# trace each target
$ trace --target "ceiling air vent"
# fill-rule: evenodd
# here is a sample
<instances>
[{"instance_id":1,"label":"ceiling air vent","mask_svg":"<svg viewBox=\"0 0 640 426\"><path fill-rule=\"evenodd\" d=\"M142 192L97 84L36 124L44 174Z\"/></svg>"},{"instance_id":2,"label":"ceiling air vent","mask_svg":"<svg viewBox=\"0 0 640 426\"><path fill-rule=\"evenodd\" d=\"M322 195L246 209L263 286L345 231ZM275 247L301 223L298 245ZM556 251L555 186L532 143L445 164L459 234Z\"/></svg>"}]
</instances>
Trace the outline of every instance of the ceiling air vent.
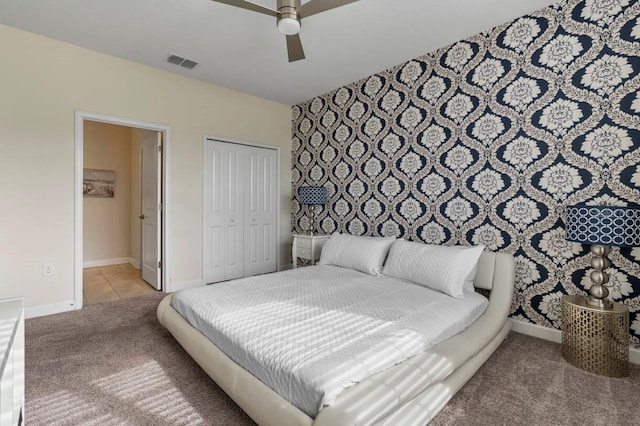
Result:
<instances>
[{"instance_id":1,"label":"ceiling air vent","mask_svg":"<svg viewBox=\"0 0 640 426\"><path fill-rule=\"evenodd\" d=\"M176 65L181 66L188 69L193 69L196 65L197 67L198 63L194 61L172 54L170 54L166 61L169 63Z\"/></svg>"},{"instance_id":2,"label":"ceiling air vent","mask_svg":"<svg viewBox=\"0 0 640 426\"><path fill-rule=\"evenodd\" d=\"M181 66L189 69L193 69L198 63L188 59L186 59L182 62Z\"/></svg>"}]
</instances>

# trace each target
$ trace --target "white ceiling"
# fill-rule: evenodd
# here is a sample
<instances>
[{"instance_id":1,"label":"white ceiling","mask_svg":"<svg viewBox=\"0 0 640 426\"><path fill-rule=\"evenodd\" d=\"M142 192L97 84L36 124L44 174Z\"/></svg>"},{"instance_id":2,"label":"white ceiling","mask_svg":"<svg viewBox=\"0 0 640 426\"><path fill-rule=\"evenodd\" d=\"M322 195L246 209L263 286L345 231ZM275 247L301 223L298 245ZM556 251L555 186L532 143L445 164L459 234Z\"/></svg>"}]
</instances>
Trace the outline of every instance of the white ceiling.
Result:
<instances>
[{"instance_id":1,"label":"white ceiling","mask_svg":"<svg viewBox=\"0 0 640 426\"><path fill-rule=\"evenodd\" d=\"M207 0L0 0L0 23L19 28L108 54L230 88L289 105L293 105L465 38L556 2L551 0L364 0L303 19L301 34L306 60L288 63L285 38L276 28L275 18ZM199 62L195 69L189 70L164 62L170 53ZM253 0L259 4L275 9L276 0Z\"/></svg>"}]
</instances>

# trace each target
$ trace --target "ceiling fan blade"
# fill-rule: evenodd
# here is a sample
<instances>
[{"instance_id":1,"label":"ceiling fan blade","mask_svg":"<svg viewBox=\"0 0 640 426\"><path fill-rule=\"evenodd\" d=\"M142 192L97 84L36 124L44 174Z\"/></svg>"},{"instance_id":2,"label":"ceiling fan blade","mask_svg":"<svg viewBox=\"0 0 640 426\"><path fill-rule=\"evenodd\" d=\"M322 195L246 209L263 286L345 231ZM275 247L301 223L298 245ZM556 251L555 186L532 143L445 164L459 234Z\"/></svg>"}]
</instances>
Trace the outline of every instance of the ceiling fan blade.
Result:
<instances>
[{"instance_id":1,"label":"ceiling fan blade","mask_svg":"<svg viewBox=\"0 0 640 426\"><path fill-rule=\"evenodd\" d=\"M225 4L252 11L264 14L271 16L277 17L278 13L276 10L273 10L245 0L211 0L216 2Z\"/></svg>"},{"instance_id":2,"label":"ceiling fan blade","mask_svg":"<svg viewBox=\"0 0 640 426\"><path fill-rule=\"evenodd\" d=\"M299 34L293 35L287 35L286 38L288 54L289 62L292 62L300 60L305 59L305 56L301 42Z\"/></svg>"},{"instance_id":3,"label":"ceiling fan blade","mask_svg":"<svg viewBox=\"0 0 640 426\"><path fill-rule=\"evenodd\" d=\"M340 7L344 5L358 1L359 0L310 0L297 9L301 17L305 18L325 11Z\"/></svg>"}]
</instances>

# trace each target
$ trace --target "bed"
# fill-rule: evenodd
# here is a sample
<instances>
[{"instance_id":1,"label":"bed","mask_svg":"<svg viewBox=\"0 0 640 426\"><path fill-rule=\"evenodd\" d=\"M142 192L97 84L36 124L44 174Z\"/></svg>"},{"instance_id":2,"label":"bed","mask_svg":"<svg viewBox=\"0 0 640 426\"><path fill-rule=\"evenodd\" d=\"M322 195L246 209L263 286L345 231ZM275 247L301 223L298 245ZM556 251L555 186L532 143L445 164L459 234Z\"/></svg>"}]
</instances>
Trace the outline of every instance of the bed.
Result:
<instances>
[{"instance_id":1,"label":"bed","mask_svg":"<svg viewBox=\"0 0 640 426\"><path fill-rule=\"evenodd\" d=\"M498 347L511 329L507 317L510 309L514 282L514 264L512 255L484 251L480 249L476 266L473 272L473 287L491 293L481 310L474 294L466 293L451 302L471 304L476 313L462 319L463 325L444 334L431 333L422 338L434 344L427 349L411 347L407 356L375 369L365 366L371 374L359 377L354 382L317 396L320 400L317 411L312 409L315 399L308 403L295 400L290 396L303 393L290 383L268 382L271 372L260 370L261 363L269 364L269 360L263 361L235 353L232 338L213 336L183 304L190 299L198 301L203 299L206 288L182 292L176 297L173 293L161 301L157 311L159 320L202 368L254 421L261 425L423 425L436 415ZM394 248L402 246L398 241L358 240L359 248L349 244L331 245L333 235L323 250L321 265L241 280L222 285L216 283L219 299L222 293L230 292L234 286L245 292L269 280L273 282L267 293L256 291L257 306L261 306L265 294L283 294L285 283L303 280L309 290L304 303L297 302L286 306L312 305L317 310L317 293L336 293L338 298L321 303L330 304L349 298L341 293L359 285L374 286L377 292L393 306L393 295L383 293L386 288L400 286L399 281L412 292L416 291L411 273L430 274L424 268L436 269L449 256L446 252L441 260L430 254L432 265L424 265L422 270L410 266L425 256L422 250L412 259L409 251L421 247L404 242L405 254ZM227 313L217 316L230 317L237 309L237 297L225 301ZM389 281L386 272L394 272L389 265L393 259L401 259L396 265L396 272L407 276ZM358 310L350 307L346 324L356 323L364 315L352 316ZM263 331L253 326L245 331L263 335L274 327L270 322ZM437 311L432 304L428 309L413 304L410 310ZM379 243L387 247L383 250L371 250L372 246ZM400 322L401 327L412 329L414 323ZM255 315L269 317L269 313L255 311ZM258 369L250 372L239 364ZM221 308L205 308L209 314ZM319 328L317 340L325 336ZM325 287L319 277L327 277ZM362 261L362 253L366 253L366 261ZM310 354L303 354L303 359L308 359ZM287 386L294 388L287 394ZM219 348L211 339L218 341Z\"/></svg>"}]
</instances>

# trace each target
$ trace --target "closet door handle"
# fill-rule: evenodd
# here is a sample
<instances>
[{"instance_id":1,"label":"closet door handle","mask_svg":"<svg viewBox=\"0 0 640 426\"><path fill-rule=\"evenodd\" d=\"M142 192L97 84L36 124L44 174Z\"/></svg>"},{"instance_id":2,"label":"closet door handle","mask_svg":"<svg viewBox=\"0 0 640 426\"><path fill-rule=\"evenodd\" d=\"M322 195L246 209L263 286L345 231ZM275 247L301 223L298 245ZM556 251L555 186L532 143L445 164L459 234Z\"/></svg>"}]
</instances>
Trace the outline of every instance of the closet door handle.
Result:
<instances>
[{"instance_id":1,"label":"closet door handle","mask_svg":"<svg viewBox=\"0 0 640 426\"><path fill-rule=\"evenodd\" d=\"M143 214L139 216L139 219L144 220L145 219L145 215Z\"/></svg>"}]
</instances>

